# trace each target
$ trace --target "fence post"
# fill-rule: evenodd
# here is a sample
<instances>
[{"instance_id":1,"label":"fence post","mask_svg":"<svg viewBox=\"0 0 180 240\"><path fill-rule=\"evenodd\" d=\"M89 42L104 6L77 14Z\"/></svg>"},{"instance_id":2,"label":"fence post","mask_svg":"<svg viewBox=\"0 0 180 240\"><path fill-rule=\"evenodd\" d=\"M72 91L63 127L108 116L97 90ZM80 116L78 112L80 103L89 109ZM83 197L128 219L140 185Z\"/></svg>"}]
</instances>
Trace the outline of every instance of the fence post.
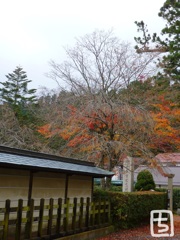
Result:
<instances>
[{"instance_id":1,"label":"fence post","mask_svg":"<svg viewBox=\"0 0 180 240\"><path fill-rule=\"evenodd\" d=\"M69 201L70 201L68 197L66 200L65 198L64 211L64 216L65 214L63 221L64 219L64 225L63 223L64 226L64 230L66 234L68 231L69 217Z\"/></svg>"},{"instance_id":2,"label":"fence post","mask_svg":"<svg viewBox=\"0 0 180 240\"><path fill-rule=\"evenodd\" d=\"M43 199L41 199L40 202L39 218L38 229L38 237L41 237L42 235L43 220L44 210L44 204L45 200Z\"/></svg>"},{"instance_id":3,"label":"fence post","mask_svg":"<svg viewBox=\"0 0 180 240\"><path fill-rule=\"evenodd\" d=\"M92 222L91 220L92 224L92 227L96 226L95 225L95 209L96 205L95 207L96 204L94 199L92 203L91 202L92 209L92 213L91 218L92 216Z\"/></svg>"},{"instance_id":4,"label":"fence post","mask_svg":"<svg viewBox=\"0 0 180 240\"><path fill-rule=\"evenodd\" d=\"M103 203L103 210L102 223L105 224L106 222L106 199L104 196Z\"/></svg>"},{"instance_id":5,"label":"fence post","mask_svg":"<svg viewBox=\"0 0 180 240\"><path fill-rule=\"evenodd\" d=\"M58 203L57 216L56 231L57 235L58 234L60 233L61 225L61 221L62 207L62 198L58 198Z\"/></svg>"},{"instance_id":6,"label":"fence post","mask_svg":"<svg viewBox=\"0 0 180 240\"><path fill-rule=\"evenodd\" d=\"M90 214L89 215L90 211L89 213L90 205L90 199L91 198L87 197L86 208L86 228L88 229L89 228L89 224Z\"/></svg>"},{"instance_id":7,"label":"fence post","mask_svg":"<svg viewBox=\"0 0 180 240\"><path fill-rule=\"evenodd\" d=\"M109 199L107 200L108 202L108 222L110 225L111 221L111 203Z\"/></svg>"},{"instance_id":8,"label":"fence post","mask_svg":"<svg viewBox=\"0 0 180 240\"><path fill-rule=\"evenodd\" d=\"M49 208L49 218L48 223L47 234L50 235L51 235L52 225L53 211L53 202L54 202L53 198L50 198L49 203L50 207Z\"/></svg>"},{"instance_id":9,"label":"fence post","mask_svg":"<svg viewBox=\"0 0 180 240\"><path fill-rule=\"evenodd\" d=\"M8 229L9 221L10 207L10 200L8 200L10 199L6 200L5 207L4 222L3 234L3 238L1 239L6 240L8 236Z\"/></svg>"},{"instance_id":10,"label":"fence post","mask_svg":"<svg viewBox=\"0 0 180 240\"><path fill-rule=\"evenodd\" d=\"M18 201L17 215L16 228L15 239L18 240L21 238L21 230L22 216L23 201L24 200L20 199Z\"/></svg>"},{"instance_id":11,"label":"fence post","mask_svg":"<svg viewBox=\"0 0 180 240\"><path fill-rule=\"evenodd\" d=\"M73 205L74 203L73 210L72 224L72 229L75 233L76 227L76 222L77 208L77 198L74 198L74 200Z\"/></svg>"},{"instance_id":12,"label":"fence post","mask_svg":"<svg viewBox=\"0 0 180 240\"><path fill-rule=\"evenodd\" d=\"M34 212L34 201L35 200L31 199L28 204L29 209L27 213L27 221L25 229L25 236L27 239L31 239L32 231L33 214Z\"/></svg>"},{"instance_id":13,"label":"fence post","mask_svg":"<svg viewBox=\"0 0 180 240\"><path fill-rule=\"evenodd\" d=\"M79 215L80 213L79 218L79 229L82 229L83 215L83 208L84 202L84 198L81 197L80 200L80 211Z\"/></svg>"},{"instance_id":14,"label":"fence post","mask_svg":"<svg viewBox=\"0 0 180 240\"><path fill-rule=\"evenodd\" d=\"M98 213L97 220L97 225L100 225L101 223L101 199L99 196L98 200L98 204L97 215Z\"/></svg>"}]
</instances>

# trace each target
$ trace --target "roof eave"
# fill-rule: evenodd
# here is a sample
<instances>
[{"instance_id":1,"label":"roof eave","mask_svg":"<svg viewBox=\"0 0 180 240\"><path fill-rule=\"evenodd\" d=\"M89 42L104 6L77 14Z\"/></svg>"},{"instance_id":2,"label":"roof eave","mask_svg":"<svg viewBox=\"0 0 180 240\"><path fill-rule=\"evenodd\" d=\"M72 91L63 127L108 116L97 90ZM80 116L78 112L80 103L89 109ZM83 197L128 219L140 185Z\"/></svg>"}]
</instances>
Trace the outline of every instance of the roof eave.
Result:
<instances>
[{"instance_id":1,"label":"roof eave","mask_svg":"<svg viewBox=\"0 0 180 240\"><path fill-rule=\"evenodd\" d=\"M106 173L107 172L102 173L84 172L71 170L61 169L46 168L44 167L33 166L19 165L7 163L0 163L0 167L16 169L31 171L38 172L51 172L62 173L72 175L78 174L76 175L82 175L91 176L96 178L97 177L110 177L114 175L114 173L106 171L108 172Z\"/></svg>"}]
</instances>

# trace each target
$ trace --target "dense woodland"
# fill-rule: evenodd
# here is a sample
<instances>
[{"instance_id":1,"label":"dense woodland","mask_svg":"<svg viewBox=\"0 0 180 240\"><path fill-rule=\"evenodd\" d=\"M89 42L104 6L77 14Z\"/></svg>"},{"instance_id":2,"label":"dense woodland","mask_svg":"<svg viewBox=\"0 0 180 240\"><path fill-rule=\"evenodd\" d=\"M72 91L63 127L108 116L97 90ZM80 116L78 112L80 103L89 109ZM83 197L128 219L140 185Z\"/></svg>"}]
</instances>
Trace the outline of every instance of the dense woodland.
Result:
<instances>
[{"instance_id":1,"label":"dense woodland","mask_svg":"<svg viewBox=\"0 0 180 240\"><path fill-rule=\"evenodd\" d=\"M47 92L37 97L35 89L29 89L28 85L31 81L20 65L11 73L7 74L1 82L0 95L1 99L0 112L0 144L7 146L38 151L93 161L99 166L109 170L120 163L123 158L128 155L143 158L151 164L155 164L152 160L157 153L164 152L178 152L180 148L180 51L179 35L180 31L180 5L179 1L166 0L158 15L166 20L166 25L160 36L156 34L150 35L144 22L135 22L142 37L136 37L137 47L132 46L119 40L112 31L97 31L78 39L74 47L66 49L67 59L63 63L50 62L51 71L47 75L59 84L59 88L54 92Z\"/></svg>"}]
</instances>

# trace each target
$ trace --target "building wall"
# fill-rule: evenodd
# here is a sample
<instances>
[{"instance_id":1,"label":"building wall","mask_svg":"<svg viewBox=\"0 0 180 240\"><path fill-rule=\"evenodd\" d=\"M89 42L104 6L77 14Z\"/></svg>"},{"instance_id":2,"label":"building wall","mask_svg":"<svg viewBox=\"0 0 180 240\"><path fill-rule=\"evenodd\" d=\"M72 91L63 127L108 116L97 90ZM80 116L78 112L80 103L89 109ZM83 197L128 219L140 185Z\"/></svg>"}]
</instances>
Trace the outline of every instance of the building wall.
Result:
<instances>
[{"instance_id":1,"label":"building wall","mask_svg":"<svg viewBox=\"0 0 180 240\"><path fill-rule=\"evenodd\" d=\"M39 172L38 173L34 173L33 179L33 183L32 198L35 199L43 198L47 199L52 198L58 199L59 198L64 198L65 192L65 182L66 176L65 174L57 173Z\"/></svg>"},{"instance_id":2,"label":"building wall","mask_svg":"<svg viewBox=\"0 0 180 240\"><path fill-rule=\"evenodd\" d=\"M13 205L16 205L18 199L23 199L27 201L28 197L29 185L29 181L30 171L22 170L0 168L0 205L2 205L1 202L3 202L7 199L14 201ZM41 172L37 172L33 174L32 198L36 200L36 203L41 198L47 199L47 202L51 198L57 199L65 197L66 174L57 173ZM68 185L67 197L72 198L76 197L78 198L82 197L86 198L87 197L91 197L92 191L92 177L88 176L73 175L69 176Z\"/></svg>"},{"instance_id":3,"label":"building wall","mask_svg":"<svg viewBox=\"0 0 180 240\"><path fill-rule=\"evenodd\" d=\"M74 175L69 177L68 192L67 196L70 198L77 197L77 198L84 197L84 198L91 197L92 191L92 177L86 176L82 176Z\"/></svg>"},{"instance_id":4,"label":"building wall","mask_svg":"<svg viewBox=\"0 0 180 240\"><path fill-rule=\"evenodd\" d=\"M3 200L9 199L13 201L15 201L18 199L27 199L28 194L29 178L29 171L25 171L12 169L0 168L0 201L5 201Z\"/></svg>"}]
</instances>

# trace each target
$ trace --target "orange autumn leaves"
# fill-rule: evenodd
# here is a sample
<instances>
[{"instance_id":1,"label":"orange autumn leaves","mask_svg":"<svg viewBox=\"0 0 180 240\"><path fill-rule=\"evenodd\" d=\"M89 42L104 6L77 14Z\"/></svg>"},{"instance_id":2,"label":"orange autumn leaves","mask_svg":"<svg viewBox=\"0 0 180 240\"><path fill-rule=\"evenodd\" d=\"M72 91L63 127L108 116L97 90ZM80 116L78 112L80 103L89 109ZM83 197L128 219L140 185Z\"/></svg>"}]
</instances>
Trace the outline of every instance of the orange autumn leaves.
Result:
<instances>
[{"instance_id":1,"label":"orange autumn leaves","mask_svg":"<svg viewBox=\"0 0 180 240\"><path fill-rule=\"evenodd\" d=\"M72 106L68 106L70 113L69 117L66 120L65 126L61 128L58 127L53 124L47 124L42 126L38 128L38 132L44 136L45 138L49 138L52 137L57 134L62 138L67 141L67 147L74 147L81 146L79 150L84 151L86 150L86 147L87 142L88 142L94 138L93 135L90 134L89 130L95 129L94 128L94 123L92 123L85 118L87 117L82 117L78 112L76 108ZM91 150L87 147L88 148L87 150ZM98 125L98 123L95 124Z\"/></svg>"},{"instance_id":2,"label":"orange autumn leaves","mask_svg":"<svg viewBox=\"0 0 180 240\"><path fill-rule=\"evenodd\" d=\"M38 128L38 132L47 138L52 137L57 134L62 138L67 141L66 147L74 148L74 152L89 152L91 155L93 151L97 157L99 151L101 151L103 142L110 140L117 140L120 134L115 133L114 126L119 122L117 114L110 112L110 114L108 109L103 109L103 111L99 108L97 112L92 109L84 110L81 111L73 106L68 106L69 116L66 120L66 122L64 126L60 128L52 124L47 124L43 126Z\"/></svg>"},{"instance_id":3,"label":"orange autumn leaves","mask_svg":"<svg viewBox=\"0 0 180 240\"><path fill-rule=\"evenodd\" d=\"M169 101L164 99L164 97L161 97L159 103L153 105L155 109L151 114L155 122L154 133L152 137L153 139L153 148L156 148L162 151L162 152L166 152L171 151L169 152L178 151L180 148L180 110L177 105Z\"/></svg>"},{"instance_id":4,"label":"orange autumn leaves","mask_svg":"<svg viewBox=\"0 0 180 240\"><path fill-rule=\"evenodd\" d=\"M47 124L43 126L38 128L38 132L47 138L49 138L57 134L62 138L67 141L67 147L76 148L80 152L85 152L100 151L101 147L102 141L118 141L121 137L121 141L125 137L129 140L134 137L131 133L135 129L130 129L128 135L126 136L127 130L126 128L130 128L133 123L129 122L129 118L127 117L130 113L134 115L137 122L141 122L142 118L140 114L134 114L131 108L131 112L122 115L118 114L118 111L114 112L107 108L95 110L85 111L80 111L73 106L68 106L70 112L65 124L63 127L56 126L52 124ZM153 111L149 113L154 121L154 127L153 131L150 136L151 140L146 147L152 150L156 153L161 152L169 152L178 151L180 148L180 138L179 131L180 115L180 111L178 107L171 102L166 100L161 96L158 103L153 105ZM141 132L145 131L146 125L139 124L136 130Z\"/></svg>"},{"instance_id":5,"label":"orange autumn leaves","mask_svg":"<svg viewBox=\"0 0 180 240\"><path fill-rule=\"evenodd\" d=\"M46 124L44 125L40 127L39 126L37 131L41 134L47 138L50 138L51 137L59 132L59 128L53 129L51 124Z\"/></svg>"}]
</instances>

